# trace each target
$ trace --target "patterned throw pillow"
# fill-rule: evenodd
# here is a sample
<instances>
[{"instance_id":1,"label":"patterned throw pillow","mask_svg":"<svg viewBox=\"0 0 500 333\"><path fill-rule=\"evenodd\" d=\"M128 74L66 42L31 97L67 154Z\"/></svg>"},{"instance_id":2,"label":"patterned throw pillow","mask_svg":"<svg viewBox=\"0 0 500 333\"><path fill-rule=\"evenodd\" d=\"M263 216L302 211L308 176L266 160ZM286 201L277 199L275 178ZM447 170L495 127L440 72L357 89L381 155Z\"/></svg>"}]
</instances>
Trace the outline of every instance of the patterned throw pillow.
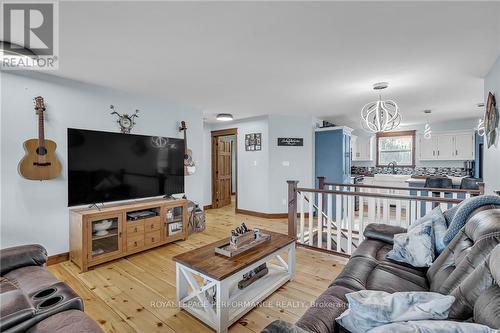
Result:
<instances>
[{"instance_id":1,"label":"patterned throw pillow","mask_svg":"<svg viewBox=\"0 0 500 333\"><path fill-rule=\"evenodd\" d=\"M465 224L471 213L476 209L486 205L500 205L500 196L492 195L482 195L480 196L472 197L464 200L460 204L456 206L457 208L452 220L444 237L444 243L447 245L455 236L462 228Z\"/></svg>"},{"instance_id":2,"label":"patterned throw pillow","mask_svg":"<svg viewBox=\"0 0 500 333\"><path fill-rule=\"evenodd\" d=\"M430 267L435 259L434 246L434 242L433 221L429 219L415 226L406 233L396 234L394 236L394 242L393 249L389 251L386 257L393 260L410 264L415 267Z\"/></svg>"},{"instance_id":3,"label":"patterned throw pillow","mask_svg":"<svg viewBox=\"0 0 500 333\"><path fill-rule=\"evenodd\" d=\"M411 320L444 319L448 318L449 309L455 300L454 296L431 292L402 292L390 293L382 291L368 290L361 290L361 291L345 294L350 307L335 320L342 326L351 332L364 333L376 327L395 322L407 321Z\"/></svg>"},{"instance_id":4,"label":"patterned throw pillow","mask_svg":"<svg viewBox=\"0 0 500 333\"><path fill-rule=\"evenodd\" d=\"M379 326L367 332L370 333L413 333L417 332L434 333L498 333L498 331L487 326L475 323L465 322L458 322L446 320L421 320L417 321L400 322Z\"/></svg>"},{"instance_id":5,"label":"patterned throw pillow","mask_svg":"<svg viewBox=\"0 0 500 333\"><path fill-rule=\"evenodd\" d=\"M434 246L436 254L439 255L444 249L446 245L444 242L444 237L448 229L445 217L442 212L440 206L438 206L423 217L412 223L408 230L410 230L424 222L428 221L432 221L432 225L434 236Z\"/></svg>"}]
</instances>

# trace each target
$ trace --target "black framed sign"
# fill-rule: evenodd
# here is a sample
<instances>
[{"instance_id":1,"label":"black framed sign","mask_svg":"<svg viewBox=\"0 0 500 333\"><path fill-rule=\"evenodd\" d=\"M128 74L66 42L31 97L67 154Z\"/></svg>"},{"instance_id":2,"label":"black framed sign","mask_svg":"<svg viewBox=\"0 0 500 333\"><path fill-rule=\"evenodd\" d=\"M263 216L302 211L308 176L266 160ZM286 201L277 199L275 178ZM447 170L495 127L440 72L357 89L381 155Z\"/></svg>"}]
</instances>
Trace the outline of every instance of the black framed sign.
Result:
<instances>
[{"instance_id":1,"label":"black framed sign","mask_svg":"<svg viewBox=\"0 0 500 333\"><path fill-rule=\"evenodd\" d=\"M303 138L278 138L277 141L278 146L303 146Z\"/></svg>"},{"instance_id":2,"label":"black framed sign","mask_svg":"<svg viewBox=\"0 0 500 333\"><path fill-rule=\"evenodd\" d=\"M248 151L260 151L262 148L262 140L261 133L251 133L245 135L245 150Z\"/></svg>"}]
</instances>

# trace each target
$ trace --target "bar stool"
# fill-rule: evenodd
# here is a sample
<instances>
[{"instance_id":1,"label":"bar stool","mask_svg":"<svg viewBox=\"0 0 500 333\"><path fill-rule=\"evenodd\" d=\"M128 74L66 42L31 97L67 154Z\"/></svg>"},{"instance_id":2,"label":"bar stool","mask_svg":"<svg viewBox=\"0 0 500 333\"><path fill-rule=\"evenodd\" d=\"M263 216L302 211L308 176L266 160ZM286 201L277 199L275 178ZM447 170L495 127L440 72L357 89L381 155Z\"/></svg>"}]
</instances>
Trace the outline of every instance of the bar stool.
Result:
<instances>
[{"instance_id":1,"label":"bar stool","mask_svg":"<svg viewBox=\"0 0 500 333\"><path fill-rule=\"evenodd\" d=\"M426 180L424 188L436 188L451 189L453 188L453 184L451 179L446 177L428 177ZM433 190L432 195L434 197L440 197L440 192L434 192ZM432 205L434 209L439 204L435 202Z\"/></svg>"}]
</instances>

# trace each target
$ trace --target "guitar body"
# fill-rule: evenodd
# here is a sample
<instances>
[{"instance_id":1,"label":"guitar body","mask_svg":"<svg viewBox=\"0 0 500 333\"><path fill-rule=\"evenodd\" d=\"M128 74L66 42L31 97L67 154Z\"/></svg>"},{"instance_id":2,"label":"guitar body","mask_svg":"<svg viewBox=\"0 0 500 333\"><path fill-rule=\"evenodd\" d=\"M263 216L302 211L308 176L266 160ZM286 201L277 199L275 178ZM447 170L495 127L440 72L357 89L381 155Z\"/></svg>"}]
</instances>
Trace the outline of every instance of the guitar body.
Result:
<instances>
[{"instance_id":1,"label":"guitar body","mask_svg":"<svg viewBox=\"0 0 500 333\"><path fill-rule=\"evenodd\" d=\"M57 145L54 141L46 139L44 145L45 148L39 149L39 139L31 139L24 142L24 147L26 154L19 164L19 172L24 178L32 180L47 180L56 178L60 175L62 168L60 161L57 158L55 153Z\"/></svg>"}]
</instances>

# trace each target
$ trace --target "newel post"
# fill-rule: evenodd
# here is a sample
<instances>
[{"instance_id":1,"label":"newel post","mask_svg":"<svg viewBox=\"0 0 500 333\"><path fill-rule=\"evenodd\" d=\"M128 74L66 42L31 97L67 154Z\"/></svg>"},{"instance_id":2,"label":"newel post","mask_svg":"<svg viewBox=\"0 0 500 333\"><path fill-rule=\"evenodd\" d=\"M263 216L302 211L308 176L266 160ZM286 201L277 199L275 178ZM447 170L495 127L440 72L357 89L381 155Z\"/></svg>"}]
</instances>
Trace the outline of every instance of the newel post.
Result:
<instances>
[{"instance_id":1,"label":"newel post","mask_svg":"<svg viewBox=\"0 0 500 333\"><path fill-rule=\"evenodd\" d=\"M480 182L478 183L479 187L479 191L482 196L485 192L485 184L484 182Z\"/></svg>"},{"instance_id":2,"label":"newel post","mask_svg":"<svg viewBox=\"0 0 500 333\"><path fill-rule=\"evenodd\" d=\"M319 189L324 189L324 185L326 177L322 176L318 176L317 178L318 178L319 185Z\"/></svg>"},{"instance_id":3,"label":"newel post","mask_svg":"<svg viewBox=\"0 0 500 333\"><path fill-rule=\"evenodd\" d=\"M297 234L297 187L298 181L294 180L287 180L288 186L288 236L296 238Z\"/></svg>"}]
</instances>

